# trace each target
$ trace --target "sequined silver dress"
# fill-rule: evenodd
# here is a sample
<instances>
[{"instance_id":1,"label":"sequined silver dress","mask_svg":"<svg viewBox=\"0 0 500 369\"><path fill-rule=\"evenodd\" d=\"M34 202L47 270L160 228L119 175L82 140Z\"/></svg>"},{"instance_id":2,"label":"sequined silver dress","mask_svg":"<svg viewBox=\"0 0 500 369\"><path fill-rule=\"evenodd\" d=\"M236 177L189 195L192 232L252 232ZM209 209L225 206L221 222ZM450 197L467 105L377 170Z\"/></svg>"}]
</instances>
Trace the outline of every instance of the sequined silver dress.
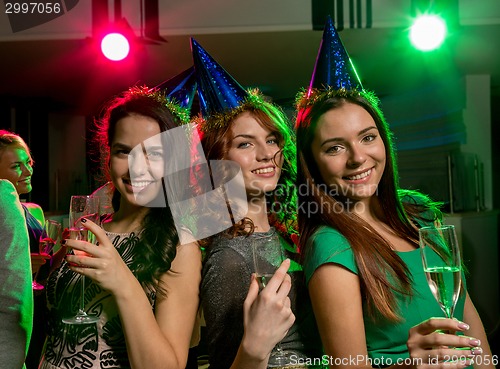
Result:
<instances>
[{"instance_id":1,"label":"sequined silver dress","mask_svg":"<svg viewBox=\"0 0 500 369\"><path fill-rule=\"evenodd\" d=\"M253 268L253 259L250 244L252 240L264 239L270 237L277 232L272 228L269 232L255 233L247 237L237 237L230 239L222 235L216 236L207 253L204 264L201 291L202 306L207 328L206 336L209 354L210 369L226 369L230 367L235 357L243 335L243 305L248 289ZM298 264L293 263L290 269L292 278L292 289L289 295L296 320L281 344L283 350L292 350L310 357L322 357L321 344L315 323L301 268ZM287 245L287 257L293 258L292 246ZM282 245L287 243L282 239Z\"/></svg>"}]
</instances>

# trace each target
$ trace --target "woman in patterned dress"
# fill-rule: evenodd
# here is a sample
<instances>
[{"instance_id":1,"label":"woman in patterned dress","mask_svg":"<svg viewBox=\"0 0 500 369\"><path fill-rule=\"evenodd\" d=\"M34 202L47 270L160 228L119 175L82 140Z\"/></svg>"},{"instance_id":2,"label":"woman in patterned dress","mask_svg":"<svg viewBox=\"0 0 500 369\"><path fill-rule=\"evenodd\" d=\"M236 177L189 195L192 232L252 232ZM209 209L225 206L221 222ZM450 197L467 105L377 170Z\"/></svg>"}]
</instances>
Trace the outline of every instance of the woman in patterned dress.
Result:
<instances>
[{"instance_id":1,"label":"woman in patterned dress","mask_svg":"<svg viewBox=\"0 0 500 369\"><path fill-rule=\"evenodd\" d=\"M132 149L165 131L176 127L184 115L158 92L144 87L131 89L109 102L95 139L104 152L104 162L114 186L113 201L114 213L104 217L102 229L88 220L84 225L96 234L98 246L83 241L67 240L65 246L91 254L87 256L67 255L64 263L51 274L47 288L49 315L49 332L40 369L69 368L185 368L191 336L198 307L198 295L201 271L201 252L196 244L179 245L179 240L169 207L148 207L143 205L157 196L162 180L151 172L150 168L164 157L162 150L173 149L159 146L145 152L146 163L137 164ZM81 297L79 280L86 276L84 299L86 312L91 315L99 315L97 324L77 325L65 325L61 319L75 315Z\"/></svg>"}]
</instances>

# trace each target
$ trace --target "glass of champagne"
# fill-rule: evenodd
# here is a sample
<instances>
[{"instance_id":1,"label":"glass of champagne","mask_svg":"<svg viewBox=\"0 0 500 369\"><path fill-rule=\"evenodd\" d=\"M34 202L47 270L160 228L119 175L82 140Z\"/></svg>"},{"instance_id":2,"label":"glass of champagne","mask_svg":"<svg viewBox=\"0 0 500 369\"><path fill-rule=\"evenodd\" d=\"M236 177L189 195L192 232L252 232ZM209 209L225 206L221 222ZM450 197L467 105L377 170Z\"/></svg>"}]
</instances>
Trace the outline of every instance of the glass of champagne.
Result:
<instances>
[{"instance_id":1,"label":"glass of champagne","mask_svg":"<svg viewBox=\"0 0 500 369\"><path fill-rule=\"evenodd\" d=\"M264 289L271 278L284 260L284 251L279 238L278 234L274 234L270 237L262 237L264 238L255 237L251 242L253 257L255 274L260 290ZM271 352L268 363L268 367L280 367L292 364L292 356L296 352L283 350L279 342Z\"/></svg>"},{"instance_id":2,"label":"glass of champagne","mask_svg":"<svg viewBox=\"0 0 500 369\"><path fill-rule=\"evenodd\" d=\"M454 226L450 225L445 225L437 227L424 227L419 230L419 241L424 271L431 291L438 302L442 310L447 318L452 318L456 304L460 295L461 285L461 254Z\"/></svg>"},{"instance_id":3,"label":"glass of champagne","mask_svg":"<svg viewBox=\"0 0 500 369\"><path fill-rule=\"evenodd\" d=\"M60 238L61 234L61 224L58 222L53 220L47 219L44 224L44 228L40 234L39 241L39 255L46 259L50 259L55 245L56 245ZM34 290L43 290L44 286L36 281L40 269L38 269L33 279L32 286Z\"/></svg>"},{"instance_id":4,"label":"glass of champagne","mask_svg":"<svg viewBox=\"0 0 500 369\"><path fill-rule=\"evenodd\" d=\"M96 243L95 235L84 227L81 220L86 219L90 220L100 226L99 201L98 197L84 196L72 196L71 199L69 217L69 229L70 239L81 240L94 244ZM74 317L61 319L65 324L89 324L97 322L99 320L99 316L88 315L85 311L85 303L84 299L85 291L85 276L81 275L81 287L80 306L77 313ZM79 250L73 249L73 254L81 256L89 256L84 252Z\"/></svg>"}]
</instances>

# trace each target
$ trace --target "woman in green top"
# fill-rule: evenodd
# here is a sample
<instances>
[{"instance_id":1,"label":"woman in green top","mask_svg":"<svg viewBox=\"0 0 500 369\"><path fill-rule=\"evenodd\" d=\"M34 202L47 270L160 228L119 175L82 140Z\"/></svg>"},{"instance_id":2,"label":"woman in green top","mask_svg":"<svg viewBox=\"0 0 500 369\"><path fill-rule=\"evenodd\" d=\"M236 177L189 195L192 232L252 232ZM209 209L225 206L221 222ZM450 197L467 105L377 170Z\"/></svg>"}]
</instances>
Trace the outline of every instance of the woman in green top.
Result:
<instances>
[{"instance_id":1,"label":"woman in green top","mask_svg":"<svg viewBox=\"0 0 500 369\"><path fill-rule=\"evenodd\" d=\"M439 318L442 314L426 283L418 249L418 227L440 221L441 215L437 206L424 195L399 189L391 134L380 110L375 95L364 90L332 25L328 23L310 88L298 101L297 125L299 194L299 224L306 279L324 348L330 367L382 367L397 366L426 368L444 365L451 368L463 368L476 360L474 367L493 367L491 354L481 321L467 293L463 293L455 314L458 320ZM334 72L321 75L323 67L334 60ZM331 52L334 56L326 59L322 54ZM463 332L468 336L458 335L454 332Z\"/></svg>"}]
</instances>

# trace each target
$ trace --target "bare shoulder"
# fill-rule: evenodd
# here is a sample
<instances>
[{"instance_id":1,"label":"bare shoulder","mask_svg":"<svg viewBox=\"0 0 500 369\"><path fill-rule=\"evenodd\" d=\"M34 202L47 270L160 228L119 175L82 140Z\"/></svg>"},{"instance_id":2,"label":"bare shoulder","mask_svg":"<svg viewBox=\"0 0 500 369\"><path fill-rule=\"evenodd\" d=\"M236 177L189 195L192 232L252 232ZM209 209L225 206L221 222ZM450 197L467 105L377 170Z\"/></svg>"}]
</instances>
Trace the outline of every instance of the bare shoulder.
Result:
<instances>
[{"instance_id":1,"label":"bare shoulder","mask_svg":"<svg viewBox=\"0 0 500 369\"><path fill-rule=\"evenodd\" d=\"M168 272L164 273L161 279L170 297L176 296L181 300L190 300L199 294L199 285L201 282L201 276L202 262L201 251L197 243L191 243L177 246L177 252L175 257Z\"/></svg>"},{"instance_id":2,"label":"bare shoulder","mask_svg":"<svg viewBox=\"0 0 500 369\"><path fill-rule=\"evenodd\" d=\"M185 265L189 265L193 266L197 265L201 266L201 250L199 244L195 242L185 244L177 246L177 250L176 255L172 263L172 270L176 266L181 267Z\"/></svg>"},{"instance_id":3,"label":"bare shoulder","mask_svg":"<svg viewBox=\"0 0 500 369\"><path fill-rule=\"evenodd\" d=\"M43 209L42 210L41 206L35 203L23 203L31 214L42 224L44 224L45 221Z\"/></svg>"},{"instance_id":4,"label":"bare shoulder","mask_svg":"<svg viewBox=\"0 0 500 369\"><path fill-rule=\"evenodd\" d=\"M163 274L160 278L167 286L171 284L173 280L178 281L182 279L188 280L201 278L202 260L202 256L200 248L197 243L187 243L189 244L177 245L176 254L170 265L170 269Z\"/></svg>"}]
</instances>

